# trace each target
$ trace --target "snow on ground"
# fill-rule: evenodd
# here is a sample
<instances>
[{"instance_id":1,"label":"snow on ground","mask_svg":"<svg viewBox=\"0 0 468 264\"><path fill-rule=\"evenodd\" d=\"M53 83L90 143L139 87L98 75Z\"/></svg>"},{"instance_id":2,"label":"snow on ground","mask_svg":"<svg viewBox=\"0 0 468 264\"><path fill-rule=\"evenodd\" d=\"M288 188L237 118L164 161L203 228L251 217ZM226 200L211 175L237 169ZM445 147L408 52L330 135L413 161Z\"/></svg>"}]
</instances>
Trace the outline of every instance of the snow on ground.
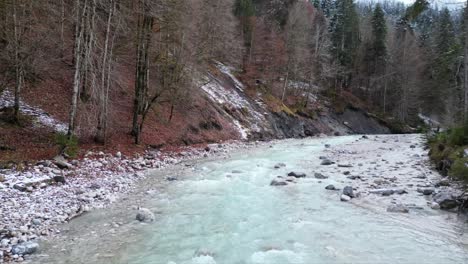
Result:
<instances>
[{"instance_id":1,"label":"snow on ground","mask_svg":"<svg viewBox=\"0 0 468 264\"><path fill-rule=\"evenodd\" d=\"M229 67L219 62L216 62L219 70L223 73L230 77L235 84L236 88L243 92L244 88L244 85L235 77L233 73L232 74L233 68L231 67Z\"/></svg>"},{"instance_id":2,"label":"snow on ground","mask_svg":"<svg viewBox=\"0 0 468 264\"><path fill-rule=\"evenodd\" d=\"M424 115L421 113L419 113L418 116L424 123L432 128L436 128L441 126L440 122L437 121L429 117Z\"/></svg>"},{"instance_id":3,"label":"snow on ground","mask_svg":"<svg viewBox=\"0 0 468 264\"><path fill-rule=\"evenodd\" d=\"M20 101L20 111L24 114L35 118L36 125L41 126L53 128L56 132L67 132L67 125L57 120L52 117L47 113L37 107L33 107L29 105L22 101ZM0 109L6 107L10 107L14 105L14 98L13 94L5 90L0 96Z\"/></svg>"},{"instance_id":4,"label":"snow on ground","mask_svg":"<svg viewBox=\"0 0 468 264\"><path fill-rule=\"evenodd\" d=\"M213 76L205 77L200 88L211 98L211 100L230 109L237 110L238 114L229 113L232 119L232 124L237 128L243 139L247 139L251 131L259 132L260 130L259 124L265 123L266 120L263 114L256 109L259 107L254 107L245 97L243 94L243 85L232 73L232 68L219 63L217 63L219 70L227 76L234 82L236 89L230 89L223 86L222 82ZM258 102L257 105L263 108Z\"/></svg>"}]
</instances>

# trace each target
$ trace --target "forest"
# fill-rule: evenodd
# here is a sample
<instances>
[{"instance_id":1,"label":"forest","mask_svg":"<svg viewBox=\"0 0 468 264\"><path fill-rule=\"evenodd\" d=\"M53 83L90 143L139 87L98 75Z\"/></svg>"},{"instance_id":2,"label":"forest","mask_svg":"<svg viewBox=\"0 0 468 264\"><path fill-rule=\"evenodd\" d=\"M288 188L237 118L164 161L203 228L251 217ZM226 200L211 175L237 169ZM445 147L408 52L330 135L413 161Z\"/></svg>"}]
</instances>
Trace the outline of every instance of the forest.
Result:
<instances>
[{"instance_id":1,"label":"forest","mask_svg":"<svg viewBox=\"0 0 468 264\"><path fill-rule=\"evenodd\" d=\"M329 97L357 100L372 112L411 125L418 124L421 116L428 117L442 126L451 126L463 123L468 113L468 85L465 32L464 27L466 17L462 8L438 7L425 0L418 0L410 6L393 0L380 2L344 0L273 0L160 0L74 0L49 1L1 0L0 5L1 28L0 43L0 91L8 88L14 95L14 106L3 114L13 123L20 122L20 104L23 93L34 93L36 100L48 101L52 95L40 91L52 86L61 86L67 111L61 115L68 125L66 137L92 138L96 142L105 144L113 129L112 125L122 111L131 112L128 131L138 145L147 118L158 118L151 114L163 106L170 109L169 121L177 109L184 112L194 99L200 73L217 61L239 68L238 77L248 85L250 93L261 92L270 99L295 111L307 108L310 94L323 94ZM132 89L132 109L119 109L118 99L126 88Z\"/></svg>"}]
</instances>

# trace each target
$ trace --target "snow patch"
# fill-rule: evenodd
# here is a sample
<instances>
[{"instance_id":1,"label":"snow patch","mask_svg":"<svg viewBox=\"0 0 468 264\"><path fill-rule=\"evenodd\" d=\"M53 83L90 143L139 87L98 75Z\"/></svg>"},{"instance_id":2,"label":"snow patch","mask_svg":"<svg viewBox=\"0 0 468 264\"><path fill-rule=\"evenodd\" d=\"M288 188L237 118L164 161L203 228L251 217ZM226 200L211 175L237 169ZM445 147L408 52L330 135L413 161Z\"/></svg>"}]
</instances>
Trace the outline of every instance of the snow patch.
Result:
<instances>
[{"instance_id":1,"label":"snow patch","mask_svg":"<svg viewBox=\"0 0 468 264\"><path fill-rule=\"evenodd\" d=\"M236 78L232 72L234 69L234 68L227 66L219 62L216 62L219 70L223 73L230 77L231 79L234 83L237 89L241 90L239 91L244 91L244 85Z\"/></svg>"},{"instance_id":2,"label":"snow patch","mask_svg":"<svg viewBox=\"0 0 468 264\"><path fill-rule=\"evenodd\" d=\"M231 67L226 66L218 62L217 64L221 72L231 79L236 89L229 89L229 87L224 87L222 81L211 75L204 77L202 81L199 81L201 89L207 94L212 101L231 111L226 111L229 116L231 117L233 126L236 127L243 140L247 138L252 131L256 132L260 132L261 128L259 125L266 122L265 115L258 111L264 109L265 106L256 101L250 102L243 93L244 92L242 83L232 74Z\"/></svg>"},{"instance_id":3,"label":"snow patch","mask_svg":"<svg viewBox=\"0 0 468 264\"><path fill-rule=\"evenodd\" d=\"M63 133L67 131L67 125L60 122L52 117L41 109L39 108L33 107L27 104L20 100L20 111L24 114L35 118L36 125L41 126L54 128L53 129L58 132L63 132ZM14 96L8 91L4 91L0 96L0 108L11 107L14 105Z\"/></svg>"}]
</instances>

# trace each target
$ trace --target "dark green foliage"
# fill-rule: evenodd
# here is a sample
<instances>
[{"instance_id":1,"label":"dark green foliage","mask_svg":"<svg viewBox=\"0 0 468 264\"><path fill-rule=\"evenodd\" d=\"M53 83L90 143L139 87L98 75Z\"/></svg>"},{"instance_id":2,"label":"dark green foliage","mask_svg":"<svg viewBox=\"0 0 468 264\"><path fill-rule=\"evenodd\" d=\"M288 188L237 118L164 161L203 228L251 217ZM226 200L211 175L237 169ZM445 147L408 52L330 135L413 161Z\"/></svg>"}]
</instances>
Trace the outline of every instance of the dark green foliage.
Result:
<instances>
[{"instance_id":1,"label":"dark green foliage","mask_svg":"<svg viewBox=\"0 0 468 264\"><path fill-rule=\"evenodd\" d=\"M446 112L445 104L448 97L454 90L457 85L457 69L458 58L461 54L461 46L457 43L454 31L454 27L449 10L446 8L441 11L436 28L434 40L434 56L432 64L432 84L424 96L427 112L442 114Z\"/></svg>"},{"instance_id":2,"label":"dark green foliage","mask_svg":"<svg viewBox=\"0 0 468 264\"><path fill-rule=\"evenodd\" d=\"M332 48L331 52L338 64L343 67L345 71L349 71L353 68L356 58L358 48L360 43L359 32L359 18L357 13L355 4L353 0L338 0L336 3L336 11L331 20L331 34ZM350 78L349 74L348 76L342 76L343 82Z\"/></svg>"},{"instance_id":3,"label":"dark green foliage","mask_svg":"<svg viewBox=\"0 0 468 264\"><path fill-rule=\"evenodd\" d=\"M320 8L320 3L321 5L320 0L310 0L314 6L316 8Z\"/></svg>"},{"instance_id":4,"label":"dark green foliage","mask_svg":"<svg viewBox=\"0 0 468 264\"><path fill-rule=\"evenodd\" d=\"M234 15L240 17L250 17L255 15L255 10L253 5L252 0L236 0L235 4L234 5Z\"/></svg>"},{"instance_id":5,"label":"dark green foliage","mask_svg":"<svg viewBox=\"0 0 468 264\"><path fill-rule=\"evenodd\" d=\"M465 181L468 181L468 168L466 164L468 164L468 159L466 158L462 158L455 160L455 161L452 165L449 172L449 175Z\"/></svg>"},{"instance_id":6,"label":"dark green foliage","mask_svg":"<svg viewBox=\"0 0 468 264\"><path fill-rule=\"evenodd\" d=\"M386 43L387 28L385 18L385 16L380 4L378 3L375 8L372 17L372 22L373 44L373 51L375 59L380 60L384 59L387 54Z\"/></svg>"},{"instance_id":7,"label":"dark green foliage","mask_svg":"<svg viewBox=\"0 0 468 264\"><path fill-rule=\"evenodd\" d=\"M55 137L55 141L56 143L59 147L60 151L65 153L66 154L71 157L75 157L77 154L79 149L78 142L78 138L74 135L70 137L67 134L63 133L57 133Z\"/></svg>"},{"instance_id":8,"label":"dark green foliage","mask_svg":"<svg viewBox=\"0 0 468 264\"><path fill-rule=\"evenodd\" d=\"M403 21L403 23L409 23L413 21L418 18L419 15L426 10L429 6L429 2L426 0L416 0L414 4L407 8L406 12L402 19Z\"/></svg>"}]
</instances>

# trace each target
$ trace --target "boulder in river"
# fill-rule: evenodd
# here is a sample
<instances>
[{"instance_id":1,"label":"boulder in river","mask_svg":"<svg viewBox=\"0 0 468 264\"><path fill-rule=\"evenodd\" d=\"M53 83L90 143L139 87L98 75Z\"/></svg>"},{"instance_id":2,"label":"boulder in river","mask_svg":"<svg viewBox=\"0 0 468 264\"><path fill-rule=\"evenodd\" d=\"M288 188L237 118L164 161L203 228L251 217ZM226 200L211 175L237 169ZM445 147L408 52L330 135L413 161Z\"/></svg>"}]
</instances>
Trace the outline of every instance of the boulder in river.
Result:
<instances>
[{"instance_id":1,"label":"boulder in river","mask_svg":"<svg viewBox=\"0 0 468 264\"><path fill-rule=\"evenodd\" d=\"M330 184L331 185L328 185L324 188L327 190L338 190L334 185Z\"/></svg>"},{"instance_id":2,"label":"boulder in river","mask_svg":"<svg viewBox=\"0 0 468 264\"><path fill-rule=\"evenodd\" d=\"M395 205L391 205L387 208L387 212L396 213L409 213L409 209L405 206L401 204L397 204Z\"/></svg>"},{"instance_id":3,"label":"boulder in river","mask_svg":"<svg viewBox=\"0 0 468 264\"><path fill-rule=\"evenodd\" d=\"M155 216L154 215L149 209L145 208L140 208L138 211L137 216L136 214L136 219L141 222L145 222L146 223L151 222L155 220Z\"/></svg>"},{"instance_id":4,"label":"boulder in river","mask_svg":"<svg viewBox=\"0 0 468 264\"><path fill-rule=\"evenodd\" d=\"M433 199L434 201L435 202L439 204L441 209L445 209L447 210L452 209L458 206L459 204L456 196L449 192L443 192L436 194Z\"/></svg>"},{"instance_id":5,"label":"boulder in river","mask_svg":"<svg viewBox=\"0 0 468 264\"><path fill-rule=\"evenodd\" d=\"M432 188L425 188L423 189L419 188L418 187L417 192L424 194L422 195L429 195L433 194L435 190Z\"/></svg>"},{"instance_id":6,"label":"boulder in river","mask_svg":"<svg viewBox=\"0 0 468 264\"><path fill-rule=\"evenodd\" d=\"M30 241L26 242L24 242L13 246L11 250L11 252L13 255L17 255L21 256L34 253L38 250L39 246L38 243Z\"/></svg>"},{"instance_id":7,"label":"boulder in river","mask_svg":"<svg viewBox=\"0 0 468 264\"><path fill-rule=\"evenodd\" d=\"M321 165L331 165L335 163L330 160L326 158L322 160Z\"/></svg>"},{"instance_id":8,"label":"boulder in river","mask_svg":"<svg viewBox=\"0 0 468 264\"><path fill-rule=\"evenodd\" d=\"M295 172L292 172L288 173L288 176L291 176L297 178L302 178L306 177L306 174L305 173Z\"/></svg>"},{"instance_id":9,"label":"boulder in river","mask_svg":"<svg viewBox=\"0 0 468 264\"><path fill-rule=\"evenodd\" d=\"M272 186L283 186L287 185L287 182L279 178L272 180L270 184Z\"/></svg>"},{"instance_id":10,"label":"boulder in river","mask_svg":"<svg viewBox=\"0 0 468 264\"><path fill-rule=\"evenodd\" d=\"M314 176L315 178L320 179L326 179L329 177L320 173L315 173Z\"/></svg>"},{"instance_id":11,"label":"boulder in river","mask_svg":"<svg viewBox=\"0 0 468 264\"><path fill-rule=\"evenodd\" d=\"M354 166L350 164L338 164L338 167L349 168Z\"/></svg>"},{"instance_id":12,"label":"boulder in river","mask_svg":"<svg viewBox=\"0 0 468 264\"><path fill-rule=\"evenodd\" d=\"M350 201L351 199L351 197L347 195L343 194L340 196L340 200L344 202Z\"/></svg>"},{"instance_id":13,"label":"boulder in river","mask_svg":"<svg viewBox=\"0 0 468 264\"><path fill-rule=\"evenodd\" d=\"M344 187L343 191L343 195L349 196L350 198L354 198L355 196L353 189L351 186L348 186Z\"/></svg>"}]
</instances>

